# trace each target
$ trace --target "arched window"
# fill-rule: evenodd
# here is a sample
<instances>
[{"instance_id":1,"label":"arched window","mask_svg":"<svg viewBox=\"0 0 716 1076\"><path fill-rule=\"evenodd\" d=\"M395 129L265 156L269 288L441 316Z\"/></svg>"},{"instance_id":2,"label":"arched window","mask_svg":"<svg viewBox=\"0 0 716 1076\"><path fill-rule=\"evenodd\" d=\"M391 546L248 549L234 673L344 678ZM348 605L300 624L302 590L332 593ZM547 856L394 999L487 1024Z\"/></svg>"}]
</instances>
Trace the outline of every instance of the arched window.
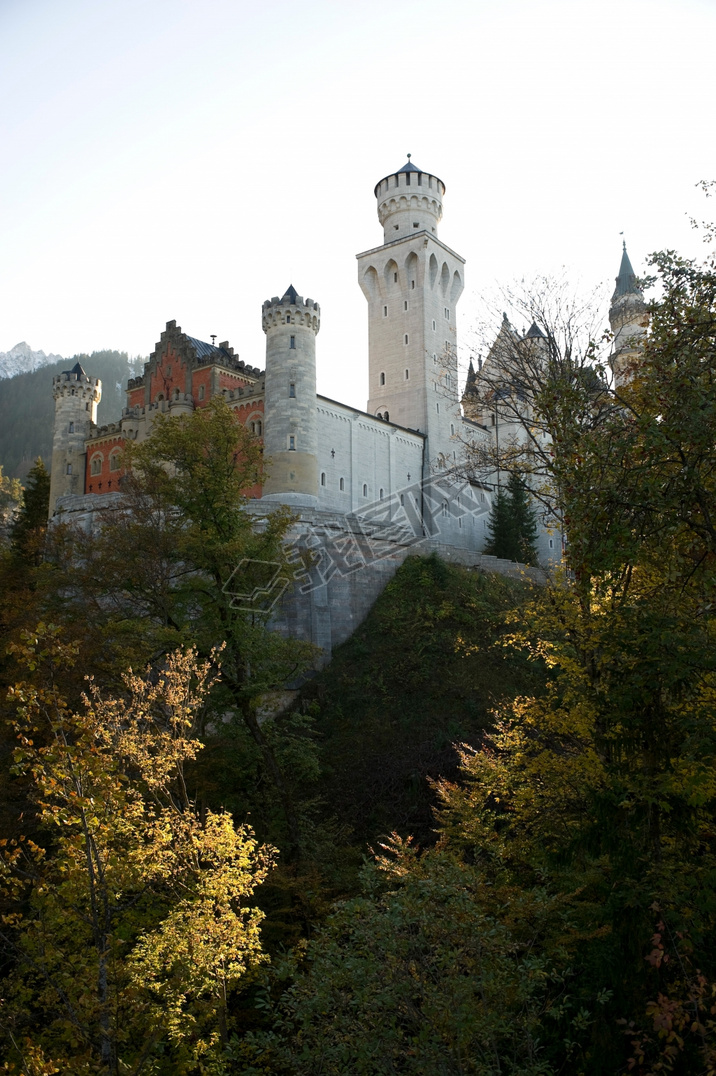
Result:
<instances>
[{"instance_id":1,"label":"arched window","mask_svg":"<svg viewBox=\"0 0 716 1076\"><path fill-rule=\"evenodd\" d=\"M345 489L345 482L343 477L342 476L339 480L339 487L340 491L344 491Z\"/></svg>"},{"instance_id":2,"label":"arched window","mask_svg":"<svg viewBox=\"0 0 716 1076\"><path fill-rule=\"evenodd\" d=\"M201 386L200 384L198 396L199 400L204 400L205 396L205 386L202 384Z\"/></svg>"},{"instance_id":3,"label":"arched window","mask_svg":"<svg viewBox=\"0 0 716 1076\"><path fill-rule=\"evenodd\" d=\"M110 454L110 471L116 471L120 469L120 454L117 452Z\"/></svg>"},{"instance_id":4,"label":"arched window","mask_svg":"<svg viewBox=\"0 0 716 1076\"><path fill-rule=\"evenodd\" d=\"M74 422L71 421L69 424L69 433L73 433L74 431Z\"/></svg>"},{"instance_id":5,"label":"arched window","mask_svg":"<svg viewBox=\"0 0 716 1076\"><path fill-rule=\"evenodd\" d=\"M389 421L389 412L386 410L384 413L383 417L385 421Z\"/></svg>"},{"instance_id":6,"label":"arched window","mask_svg":"<svg viewBox=\"0 0 716 1076\"><path fill-rule=\"evenodd\" d=\"M454 437L455 429L454 425L452 422L450 427L451 429L451 435L453 435Z\"/></svg>"},{"instance_id":7,"label":"arched window","mask_svg":"<svg viewBox=\"0 0 716 1076\"><path fill-rule=\"evenodd\" d=\"M380 488L379 493L379 499L382 501L384 497L384 492L383 488Z\"/></svg>"},{"instance_id":8,"label":"arched window","mask_svg":"<svg viewBox=\"0 0 716 1076\"><path fill-rule=\"evenodd\" d=\"M363 496L366 497L368 496L368 487L366 483L364 483L363 486Z\"/></svg>"},{"instance_id":9,"label":"arched window","mask_svg":"<svg viewBox=\"0 0 716 1076\"><path fill-rule=\"evenodd\" d=\"M97 455L92 458L90 472L92 476L96 475L101 474L102 470L102 457L99 455Z\"/></svg>"},{"instance_id":10,"label":"arched window","mask_svg":"<svg viewBox=\"0 0 716 1076\"><path fill-rule=\"evenodd\" d=\"M322 487L326 487L326 473L322 471L320 478L320 483Z\"/></svg>"},{"instance_id":11,"label":"arched window","mask_svg":"<svg viewBox=\"0 0 716 1076\"><path fill-rule=\"evenodd\" d=\"M385 373L381 371L379 380L381 386L384 386L386 382L385 377Z\"/></svg>"}]
</instances>

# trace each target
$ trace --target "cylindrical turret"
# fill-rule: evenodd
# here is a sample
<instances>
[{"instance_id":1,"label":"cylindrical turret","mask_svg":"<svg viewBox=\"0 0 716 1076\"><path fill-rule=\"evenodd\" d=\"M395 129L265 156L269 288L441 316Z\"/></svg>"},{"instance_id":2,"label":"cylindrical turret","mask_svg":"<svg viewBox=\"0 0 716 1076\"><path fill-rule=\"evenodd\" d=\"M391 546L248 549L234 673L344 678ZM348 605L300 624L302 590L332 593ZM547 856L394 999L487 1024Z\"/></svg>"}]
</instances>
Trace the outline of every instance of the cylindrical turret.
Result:
<instances>
[{"instance_id":1,"label":"cylindrical turret","mask_svg":"<svg viewBox=\"0 0 716 1076\"><path fill-rule=\"evenodd\" d=\"M291 285L281 299L275 297L264 302L262 309L262 325L267 338L266 352L264 444L267 461L267 472L263 492L264 497L279 497L285 503L316 505L317 501L317 432L315 344L320 325L320 306L311 299L304 300Z\"/></svg>"},{"instance_id":2,"label":"cylindrical turret","mask_svg":"<svg viewBox=\"0 0 716 1076\"><path fill-rule=\"evenodd\" d=\"M55 409L50 496L50 518L54 514L57 498L67 495L84 493L85 471L85 441L90 435L92 426L96 425L97 407L101 397L101 381L97 378L89 377L79 362L70 370L53 377L53 394L55 401Z\"/></svg>"},{"instance_id":3,"label":"cylindrical turret","mask_svg":"<svg viewBox=\"0 0 716 1076\"><path fill-rule=\"evenodd\" d=\"M445 185L441 180L431 174L424 172L412 164L408 154L408 161L402 169L382 179L375 187L379 220L383 226L385 243L424 231L437 237L437 226L442 217L442 197L445 192Z\"/></svg>"}]
</instances>

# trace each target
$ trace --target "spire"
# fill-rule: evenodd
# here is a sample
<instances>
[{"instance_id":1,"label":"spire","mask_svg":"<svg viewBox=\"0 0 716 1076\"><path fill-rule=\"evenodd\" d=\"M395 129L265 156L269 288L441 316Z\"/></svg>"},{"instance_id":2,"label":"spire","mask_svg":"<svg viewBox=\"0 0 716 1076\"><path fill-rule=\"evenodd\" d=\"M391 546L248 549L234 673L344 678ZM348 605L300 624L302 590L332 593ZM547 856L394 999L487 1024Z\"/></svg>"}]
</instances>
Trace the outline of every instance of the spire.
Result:
<instances>
[{"instance_id":1,"label":"spire","mask_svg":"<svg viewBox=\"0 0 716 1076\"><path fill-rule=\"evenodd\" d=\"M464 391L467 394L474 390L476 382L476 375L472 359L470 359Z\"/></svg>"},{"instance_id":2,"label":"spire","mask_svg":"<svg viewBox=\"0 0 716 1076\"><path fill-rule=\"evenodd\" d=\"M613 304L618 298L628 294L635 294L641 296L641 291L638 286L636 281L636 277L627 253L625 241L623 243L623 251L619 273L616 279L616 288L612 300Z\"/></svg>"}]
</instances>

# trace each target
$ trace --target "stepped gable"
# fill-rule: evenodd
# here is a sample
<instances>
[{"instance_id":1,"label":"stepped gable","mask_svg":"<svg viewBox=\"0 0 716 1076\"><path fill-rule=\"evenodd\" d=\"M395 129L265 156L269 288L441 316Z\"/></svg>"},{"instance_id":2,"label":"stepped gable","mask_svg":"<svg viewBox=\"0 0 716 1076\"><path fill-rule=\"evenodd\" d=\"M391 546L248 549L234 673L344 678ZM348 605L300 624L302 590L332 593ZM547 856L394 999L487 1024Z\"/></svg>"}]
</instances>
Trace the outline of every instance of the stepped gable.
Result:
<instances>
[{"instance_id":1,"label":"stepped gable","mask_svg":"<svg viewBox=\"0 0 716 1076\"><path fill-rule=\"evenodd\" d=\"M246 384L255 384L264 376L263 371L241 360L227 340L216 344L207 342L183 332L174 319L166 323L166 327L149 358L142 375L129 379L128 390L132 390L145 386L148 375L156 375L160 367L169 360L178 361L183 369L217 366L229 372ZM165 367L162 380L167 382L166 387L173 389L175 377L167 376Z\"/></svg>"}]
</instances>

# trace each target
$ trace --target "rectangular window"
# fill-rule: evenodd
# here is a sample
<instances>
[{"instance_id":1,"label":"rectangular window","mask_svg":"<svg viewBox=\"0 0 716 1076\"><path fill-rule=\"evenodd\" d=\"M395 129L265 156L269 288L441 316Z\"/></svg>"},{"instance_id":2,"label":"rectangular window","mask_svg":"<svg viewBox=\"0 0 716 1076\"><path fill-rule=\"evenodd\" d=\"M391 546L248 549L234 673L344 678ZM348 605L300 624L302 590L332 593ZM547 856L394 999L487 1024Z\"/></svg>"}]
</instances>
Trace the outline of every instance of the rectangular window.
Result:
<instances>
[{"instance_id":1,"label":"rectangular window","mask_svg":"<svg viewBox=\"0 0 716 1076\"><path fill-rule=\"evenodd\" d=\"M72 473L72 464L67 464L67 469L66 471L67 475L71 475Z\"/></svg>"},{"instance_id":2,"label":"rectangular window","mask_svg":"<svg viewBox=\"0 0 716 1076\"><path fill-rule=\"evenodd\" d=\"M74 422L70 422L69 425L69 433L73 433L74 431Z\"/></svg>"},{"instance_id":3,"label":"rectangular window","mask_svg":"<svg viewBox=\"0 0 716 1076\"><path fill-rule=\"evenodd\" d=\"M295 451L295 436L290 434L289 439L289 451Z\"/></svg>"},{"instance_id":4,"label":"rectangular window","mask_svg":"<svg viewBox=\"0 0 716 1076\"><path fill-rule=\"evenodd\" d=\"M385 306L383 308L383 316L386 317L388 316L388 308L389 307Z\"/></svg>"},{"instance_id":5,"label":"rectangular window","mask_svg":"<svg viewBox=\"0 0 716 1076\"><path fill-rule=\"evenodd\" d=\"M449 320L450 314L450 312L449 308L444 308L444 314L445 318Z\"/></svg>"},{"instance_id":6,"label":"rectangular window","mask_svg":"<svg viewBox=\"0 0 716 1076\"><path fill-rule=\"evenodd\" d=\"M432 330L435 331L436 329L436 322L433 318L432 323Z\"/></svg>"},{"instance_id":7,"label":"rectangular window","mask_svg":"<svg viewBox=\"0 0 716 1076\"><path fill-rule=\"evenodd\" d=\"M295 349L295 336L291 335L290 338L290 349Z\"/></svg>"},{"instance_id":8,"label":"rectangular window","mask_svg":"<svg viewBox=\"0 0 716 1076\"><path fill-rule=\"evenodd\" d=\"M411 183L411 175L408 171L408 173L404 173L406 177L406 185L410 185Z\"/></svg>"},{"instance_id":9,"label":"rectangular window","mask_svg":"<svg viewBox=\"0 0 716 1076\"><path fill-rule=\"evenodd\" d=\"M398 279L398 275L397 272L394 272L394 283L397 283Z\"/></svg>"},{"instance_id":10,"label":"rectangular window","mask_svg":"<svg viewBox=\"0 0 716 1076\"><path fill-rule=\"evenodd\" d=\"M414 290L415 286L415 280L411 280L411 289Z\"/></svg>"},{"instance_id":11,"label":"rectangular window","mask_svg":"<svg viewBox=\"0 0 716 1076\"><path fill-rule=\"evenodd\" d=\"M404 344L407 345L408 345L409 341L409 336L410 335L406 334L404 336Z\"/></svg>"},{"instance_id":12,"label":"rectangular window","mask_svg":"<svg viewBox=\"0 0 716 1076\"><path fill-rule=\"evenodd\" d=\"M404 303L404 309L406 312L409 308L409 305L407 300L405 300Z\"/></svg>"},{"instance_id":13,"label":"rectangular window","mask_svg":"<svg viewBox=\"0 0 716 1076\"><path fill-rule=\"evenodd\" d=\"M289 388L289 397L291 398L295 398L296 396L296 392L295 383L290 383Z\"/></svg>"}]
</instances>

